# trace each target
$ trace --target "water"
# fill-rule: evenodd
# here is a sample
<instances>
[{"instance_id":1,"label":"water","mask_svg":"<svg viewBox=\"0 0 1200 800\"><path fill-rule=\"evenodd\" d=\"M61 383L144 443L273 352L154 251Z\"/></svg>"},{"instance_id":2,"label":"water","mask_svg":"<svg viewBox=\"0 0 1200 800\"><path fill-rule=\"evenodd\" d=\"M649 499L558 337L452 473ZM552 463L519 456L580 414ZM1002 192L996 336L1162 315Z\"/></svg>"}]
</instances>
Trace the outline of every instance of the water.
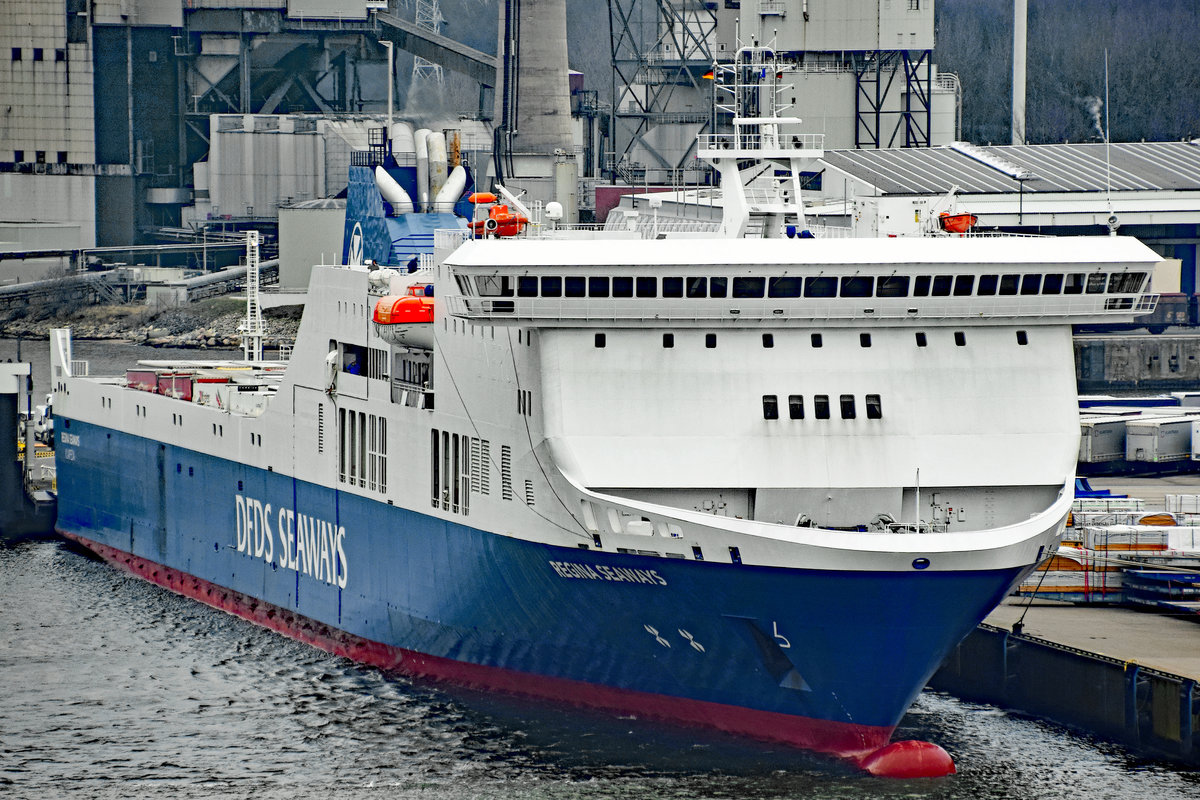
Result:
<instances>
[{"instance_id":1,"label":"water","mask_svg":"<svg viewBox=\"0 0 1200 800\"><path fill-rule=\"evenodd\" d=\"M897 737L935 740L953 753L961 773L948 779L909 781L879 780L816 757L713 735L422 685L323 653L112 569L58 542L41 541L0 548L0 796L28 798L64 795L102 797L410 798L983 798L988 800L1091 797L1169 800L1200 795L1200 775L1133 758L1121 748L993 709L926 692L905 719Z\"/></svg>"},{"instance_id":2,"label":"water","mask_svg":"<svg viewBox=\"0 0 1200 800\"><path fill-rule=\"evenodd\" d=\"M1200 796L1200 774L1136 758L1121 748L1033 720L927 692L918 701L895 736L939 742L953 755L961 772L951 778L915 781L877 780L835 762L791 751L699 732L420 684L320 652L112 569L55 540L0 547L0 797L253 797L257 800L308 798L531 798L887 798L1021 800L1092 797L1167 800ZM139 358L199 357L192 353L118 344L77 342L75 356L91 360L93 374L118 374ZM34 359L38 391L49 386L46 343L24 343L22 356ZM15 342L0 339L0 361L15 356Z\"/></svg>"}]
</instances>

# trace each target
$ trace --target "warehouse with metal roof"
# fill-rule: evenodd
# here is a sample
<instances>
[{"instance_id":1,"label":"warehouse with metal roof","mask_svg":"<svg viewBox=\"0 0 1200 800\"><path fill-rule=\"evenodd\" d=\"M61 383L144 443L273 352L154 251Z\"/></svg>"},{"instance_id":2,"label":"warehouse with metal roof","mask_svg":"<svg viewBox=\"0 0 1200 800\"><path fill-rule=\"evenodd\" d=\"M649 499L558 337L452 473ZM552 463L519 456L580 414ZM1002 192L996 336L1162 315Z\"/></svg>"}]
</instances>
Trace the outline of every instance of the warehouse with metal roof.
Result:
<instances>
[{"instance_id":1,"label":"warehouse with metal roof","mask_svg":"<svg viewBox=\"0 0 1200 800\"><path fill-rule=\"evenodd\" d=\"M1196 247L1200 240L1200 140L1185 142L1098 143L984 146L956 142L944 147L878 150L868 149L827 151L815 170L820 176L807 196L818 201L818 212L830 217L847 216L854 200L876 198L879 233L901 232L923 222L922 215L948 209L977 215L980 227L1061 235L1105 233L1111 228L1140 239L1165 257L1181 260L1181 291L1196 293Z\"/></svg>"}]
</instances>

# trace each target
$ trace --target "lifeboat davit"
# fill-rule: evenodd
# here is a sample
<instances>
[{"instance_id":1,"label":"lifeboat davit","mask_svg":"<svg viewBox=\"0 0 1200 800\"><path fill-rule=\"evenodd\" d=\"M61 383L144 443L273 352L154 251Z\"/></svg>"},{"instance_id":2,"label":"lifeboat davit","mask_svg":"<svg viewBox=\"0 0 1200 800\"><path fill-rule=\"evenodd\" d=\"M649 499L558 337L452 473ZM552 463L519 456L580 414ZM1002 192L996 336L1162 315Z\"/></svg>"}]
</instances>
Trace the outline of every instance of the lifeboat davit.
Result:
<instances>
[{"instance_id":1,"label":"lifeboat davit","mask_svg":"<svg viewBox=\"0 0 1200 800\"><path fill-rule=\"evenodd\" d=\"M956 233L960 234L969 232L978 222L977 216L969 213L951 214L947 212L942 212L938 217L939 226L942 230L948 233Z\"/></svg>"},{"instance_id":2,"label":"lifeboat davit","mask_svg":"<svg viewBox=\"0 0 1200 800\"><path fill-rule=\"evenodd\" d=\"M488 212L488 216L484 219L471 222L470 226L476 236L487 236L510 237L520 234L529 221L526 217L512 212L508 205L492 205ZM476 193L470 197L475 197L481 193ZM484 196L494 196L486 192Z\"/></svg>"},{"instance_id":3,"label":"lifeboat davit","mask_svg":"<svg viewBox=\"0 0 1200 800\"><path fill-rule=\"evenodd\" d=\"M389 344L430 349L434 347L434 297L424 296L425 286L412 286L407 295L389 295L378 300L373 311L373 323L378 336Z\"/></svg>"}]
</instances>

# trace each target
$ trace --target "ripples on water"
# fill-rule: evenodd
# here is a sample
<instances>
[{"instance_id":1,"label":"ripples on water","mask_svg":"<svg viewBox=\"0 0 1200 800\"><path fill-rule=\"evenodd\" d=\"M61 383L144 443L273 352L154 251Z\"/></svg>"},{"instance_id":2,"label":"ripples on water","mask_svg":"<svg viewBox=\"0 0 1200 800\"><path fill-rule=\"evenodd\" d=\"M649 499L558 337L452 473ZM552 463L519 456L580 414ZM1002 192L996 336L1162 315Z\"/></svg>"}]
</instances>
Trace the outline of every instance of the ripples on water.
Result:
<instances>
[{"instance_id":1,"label":"ripples on water","mask_svg":"<svg viewBox=\"0 0 1200 800\"><path fill-rule=\"evenodd\" d=\"M423 798L899 798L1010 800L1102 798L1170 800L1200 795L1200 776L1133 759L1119 748L1072 735L1050 726L929 693L922 696L896 736L941 742L955 757L961 772L953 778L928 781L882 781L804 754L595 714L555 709L463 691L441 691L328 655L89 560L61 543L42 541L0 548L0 796L39 798L67 794L84 797Z\"/></svg>"}]
</instances>

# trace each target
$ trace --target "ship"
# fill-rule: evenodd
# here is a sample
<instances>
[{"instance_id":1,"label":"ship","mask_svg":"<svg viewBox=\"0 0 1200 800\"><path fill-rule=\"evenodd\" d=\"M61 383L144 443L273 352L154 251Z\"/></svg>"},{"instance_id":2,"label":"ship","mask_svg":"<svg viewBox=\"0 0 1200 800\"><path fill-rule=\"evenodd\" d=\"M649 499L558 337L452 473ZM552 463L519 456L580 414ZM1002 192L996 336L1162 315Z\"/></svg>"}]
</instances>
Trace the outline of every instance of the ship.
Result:
<instances>
[{"instance_id":1,"label":"ship","mask_svg":"<svg viewBox=\"0 0 1200 800\"><path fill-rule=\"evenodd\" d=\"M797 120L744 104L776 96L774 53L758 46L740 51L727 79L735 107L735 132L702 136L698 150L723 175L724 201L720 231L581 229L561 224L552 205L528 208L513 194L503 214L527 221L507 232L466 224L436 231L434 258L400 271L364 251L364 232L381 227L347 218L347 264L316 267L291 360L198 365L146 362L124 377L71 376L69 336L54 338L60 532L122 570L313 645L387 671L783 743L841 758L873 774L903 777L952 774L954 761L938 744L890 740L910 704L953 647L1058 546L1072 501L1079 436L1071 324L1124 321L1155 307L1149 283L1158 256L1135 240L1117 236L1050 238L936 231L925 237L840 238L822 233L804 215L798 175L819 150L820 137L786 132ZM745 182L748 161L784 166Z\"/></svg>"}]
</instances>

